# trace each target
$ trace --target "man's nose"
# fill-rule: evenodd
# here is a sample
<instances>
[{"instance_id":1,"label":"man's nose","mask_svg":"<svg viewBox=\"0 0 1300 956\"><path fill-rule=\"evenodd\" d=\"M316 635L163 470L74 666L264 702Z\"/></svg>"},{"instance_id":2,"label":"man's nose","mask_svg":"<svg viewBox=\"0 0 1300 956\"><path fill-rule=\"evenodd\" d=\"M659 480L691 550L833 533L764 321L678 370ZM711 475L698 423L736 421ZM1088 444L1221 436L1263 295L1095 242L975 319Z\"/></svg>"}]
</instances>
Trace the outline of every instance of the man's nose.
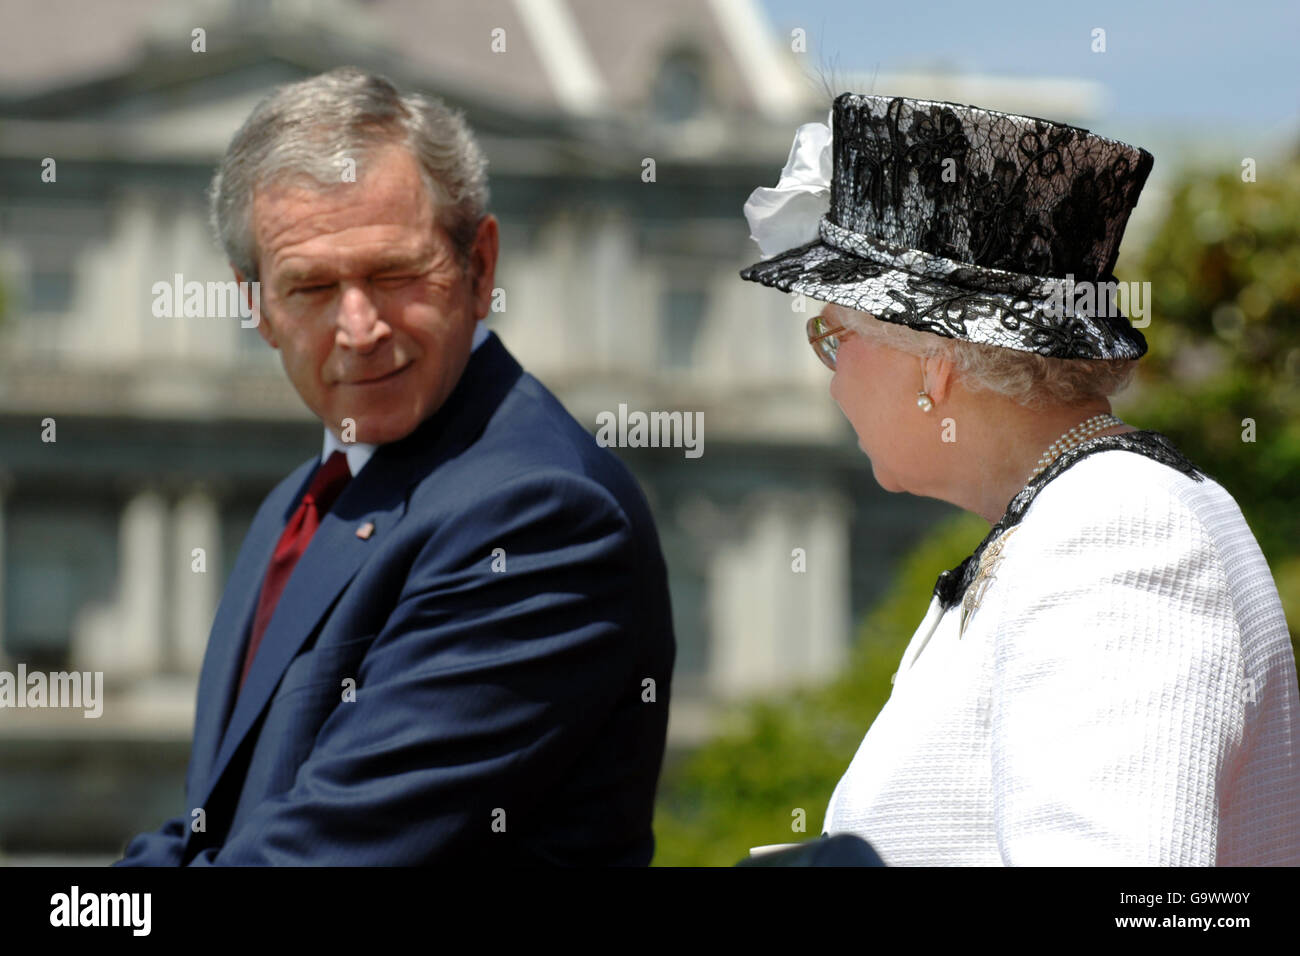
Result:
<instances>
[{"instance_id":1,"label":"man's nose","mask_svg":"<svg viewBox=\"0 0 1300 956\"><path fill-rule=\"evenodd\" d=\"M345 283L342 288L339 310L337 344L364 354L373 350L389 333L387 325L380 321L378 309L364 285Z\"/></svg>"}]
</instances>

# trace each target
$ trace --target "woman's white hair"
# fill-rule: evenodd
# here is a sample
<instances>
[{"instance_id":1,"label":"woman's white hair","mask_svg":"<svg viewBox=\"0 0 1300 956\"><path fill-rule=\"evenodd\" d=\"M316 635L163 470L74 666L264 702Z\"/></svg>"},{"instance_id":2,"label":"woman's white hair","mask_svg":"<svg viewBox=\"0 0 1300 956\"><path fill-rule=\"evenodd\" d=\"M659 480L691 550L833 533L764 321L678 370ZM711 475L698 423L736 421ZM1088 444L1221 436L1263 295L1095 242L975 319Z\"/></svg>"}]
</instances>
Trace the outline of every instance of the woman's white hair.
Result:
<instances>
[{"instance_id":1,"label":"woman's white hair","mask_svg":"<svg viewBox=\"0 0 1300 956\"><path fill-rule=\"evenodd\" d=\"M416 160L440 224L447 230L463 264L467 259L478 225L487 211L488 193L485 158L462 114L433 97L403 95L385 78L350 67L341 67L302 81L282 86L259 103L233 138L213 178L209 191L211 223L232 265L249 280L258 279L258 251L252 225L253 191L276 181L305 179L324 188L340 185L349 160L359 166L363 158L384 147L398 145L408 148Z\"/></svg>"},{"instance_id":2,"label":"woman's white hair","mask_svg":"<svg viewBox=\"0 0 1300 956\"><path fill-rule=\"evenodd\" d=\"M1117 394L1130 383L1137 366L1135 359L1094 360L1090 359L1063 359L989 345L968 342L914 329L902 324L880 320L871 315L833 304L827 317L834 324L843 324L858 334L903 353L919 357L940 356L952 361L958 376L967 388L999 394L1030 408L1078 405Z\"/></svg>"}]
</instances>

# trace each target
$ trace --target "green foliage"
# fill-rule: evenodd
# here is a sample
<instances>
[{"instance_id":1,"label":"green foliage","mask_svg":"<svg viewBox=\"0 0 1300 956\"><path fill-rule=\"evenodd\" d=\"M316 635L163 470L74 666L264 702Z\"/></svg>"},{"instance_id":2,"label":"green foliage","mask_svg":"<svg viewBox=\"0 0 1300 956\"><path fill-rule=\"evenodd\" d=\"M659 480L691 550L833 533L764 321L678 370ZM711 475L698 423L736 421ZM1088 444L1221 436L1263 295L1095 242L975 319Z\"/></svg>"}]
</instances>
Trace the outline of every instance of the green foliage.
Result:
<instances>
[{"instance_id":1,"label":"green foliage","mask_svg":"<svg viewBox=\"0 0 1300 956\"><path fill-rule=\"evenodd\" d=\"M1153 304L1147 336L1151 350L1139 365L1138 383L1129 400L1135 423L1164 433L1236 499L1275 576L1296 646L1300 606L1300 430L1300 158L1285 164L1261 167L1257 182L1243 182L1238 171L1188 177L1174 189L1167 218L1148 246L1141 267L1142 279L1150 282ZM1243 440L1251 421L1254 425L1254 441Z\"/></svg>"},{"instance_id":2,"label":"green foliage","mask_svg":"<svg viewBox=\"0 0 1300 956\"><path fill-rule=\"evenodd\" d=\"M924 616L939 571L955 566L970 553L989 530L988 522L971 515L960 515L940 527L901 564L891 594L863 621L846 667L830 685L741 704L730 716L737 729L710 742L676 766L666 766L656 810L657 865L730 866L747 855L750 846L801 841L819 834L827 802L862 738L889 695L892 680L905 647ZM806 832L792 831L795 809L805 810Z\"/></svg>"}]
</instances>

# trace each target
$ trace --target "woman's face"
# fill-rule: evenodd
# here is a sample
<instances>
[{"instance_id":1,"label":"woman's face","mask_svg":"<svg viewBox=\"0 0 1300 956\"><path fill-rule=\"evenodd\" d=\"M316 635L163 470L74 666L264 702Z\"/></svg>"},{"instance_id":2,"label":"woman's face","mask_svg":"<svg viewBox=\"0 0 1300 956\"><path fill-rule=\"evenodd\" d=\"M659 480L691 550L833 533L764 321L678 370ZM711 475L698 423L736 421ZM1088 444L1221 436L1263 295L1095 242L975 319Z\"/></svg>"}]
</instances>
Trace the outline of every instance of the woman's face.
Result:
<instances>
[{"instance_id":1,"label":"woman's face","mask_svg":"<svg viewBox=\"0 0 1300 956\"><path fill-rule=\"evenodd\" d=\"M912 438L914 416L922 414L916 406L916 392L922 388L920 360L856 333L841 336L830 393L858 435L860 449L870 458L877 483L887 491L907 491L906 476L916 474L917 443ZM855 324L845 323L847 310L831 305L822 311L830 325L853 325L877 320L864 316Z\"/></svg>"}]
</instances>

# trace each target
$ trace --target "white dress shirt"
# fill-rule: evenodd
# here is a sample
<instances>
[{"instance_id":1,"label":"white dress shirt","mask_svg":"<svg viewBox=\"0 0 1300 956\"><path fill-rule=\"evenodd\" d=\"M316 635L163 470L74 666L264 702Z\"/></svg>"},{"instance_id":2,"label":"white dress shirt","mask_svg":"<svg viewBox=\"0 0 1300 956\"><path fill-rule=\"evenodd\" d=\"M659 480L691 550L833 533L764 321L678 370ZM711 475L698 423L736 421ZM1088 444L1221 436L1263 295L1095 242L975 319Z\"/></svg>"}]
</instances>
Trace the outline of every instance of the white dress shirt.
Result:
<instances>
[{"instance_id":1,"label":"white dress shirt","mask_svg":"<svg viewBox=\"0 0 1300 956\"><path fill-rule=\"evenodd\" d=\"M1091 454L1046 483L1007 537L991 584L960 634L961 603L945 612L937 596L903 655L891 693L830 799L823 830L864 836L889 865L1300 865L1300 706L1294 657L1276 585L1235 500L1210 477L1200 481L1133 451L1113 449Z\"/></svg>"},{"instance_id":2,"label":"white dress shirt","mask_svg":"<svg viewBox=\"0 0 1300 956\"><path fill-rule=\"evenodd\" d=\"M324 427L324 443L320 461L324 463L335 450L344 451L351 475L356 476L369 460L378 446L374 444L358 443L343 443L328 427ZM482 320L476 322L472 340L471 354L487 339L489 331Z\"/></svg>"}]
</instances>

